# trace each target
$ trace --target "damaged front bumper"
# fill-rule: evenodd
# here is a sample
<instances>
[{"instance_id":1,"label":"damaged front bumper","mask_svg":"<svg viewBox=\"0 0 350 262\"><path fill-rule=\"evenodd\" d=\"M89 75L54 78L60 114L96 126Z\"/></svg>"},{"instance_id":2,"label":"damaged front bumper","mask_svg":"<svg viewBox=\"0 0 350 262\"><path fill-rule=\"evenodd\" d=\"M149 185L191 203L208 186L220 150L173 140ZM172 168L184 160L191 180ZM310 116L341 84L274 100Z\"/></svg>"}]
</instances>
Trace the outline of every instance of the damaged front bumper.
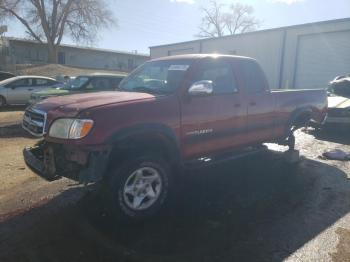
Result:
<instances>
[{"instance_id":1,"label":"damaged front bumper","mask_svg":"<svg viewBox=\"0 0 350 262\"><path fill-rule=\"evenodd\" d=\"M85 184L100 181L102 178L107 168L110 151L107 147L102 147L95 149L82 149L41 141L36 146L29 148L25 148L23 151L24 160L27 166L34 172L46 180L51 181L58 179L62 177L66 177Z\"/></svg>"}]
</instances>

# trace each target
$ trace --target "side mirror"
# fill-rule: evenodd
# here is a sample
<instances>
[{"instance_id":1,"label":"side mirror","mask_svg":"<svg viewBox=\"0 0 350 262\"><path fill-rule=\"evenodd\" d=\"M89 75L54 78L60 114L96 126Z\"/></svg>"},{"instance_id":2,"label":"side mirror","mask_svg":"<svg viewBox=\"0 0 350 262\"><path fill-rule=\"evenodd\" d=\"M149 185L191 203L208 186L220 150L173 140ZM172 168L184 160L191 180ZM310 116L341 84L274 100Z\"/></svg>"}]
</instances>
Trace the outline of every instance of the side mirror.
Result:
<instances>
[{"instance_id":1,"label":"side mirror","mask_svg":"<svg viewBox=\"0 0 350 262\"><path fill-rule=\"evenodd\" d=\"M189 88L188 93L192 96L202 96L209 95L213 93L213 82L209 80L204 80L196 82Z\"/></svg>"}]
</instances>

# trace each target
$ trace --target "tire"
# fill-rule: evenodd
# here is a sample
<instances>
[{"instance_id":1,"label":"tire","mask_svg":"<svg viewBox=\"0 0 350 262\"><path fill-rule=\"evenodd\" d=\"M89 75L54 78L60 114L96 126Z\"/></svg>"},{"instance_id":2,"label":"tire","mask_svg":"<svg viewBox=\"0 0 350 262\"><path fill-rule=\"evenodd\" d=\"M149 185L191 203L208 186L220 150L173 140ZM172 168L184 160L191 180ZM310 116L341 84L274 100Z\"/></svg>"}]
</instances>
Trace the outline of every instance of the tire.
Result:
<instances>
[{"instance_id":1,"label":"tire","mask_svg":"<svg viewBox=\"0 0 350 262\"><path fill-rule=\"evenodd\" d=\"M0 96L0 108L4 108L2 107L6 106L6 99L2 96Z\"/></svg>"},{"instance_id":2,"label":"tire","mask_svg":"<svg viewBox=\"0 0 350 262\"><path fill-rule=\"evenodd\" d=\"M146 155L139 157L126 159L119 168L112 168L108 184L111 205L114 213L120 220L137 221L146 219L159 212L164 205L169 196L169 192L171 179L171 172L169 167L161 157L152 155Z\"/></svg>"}]
</instances>

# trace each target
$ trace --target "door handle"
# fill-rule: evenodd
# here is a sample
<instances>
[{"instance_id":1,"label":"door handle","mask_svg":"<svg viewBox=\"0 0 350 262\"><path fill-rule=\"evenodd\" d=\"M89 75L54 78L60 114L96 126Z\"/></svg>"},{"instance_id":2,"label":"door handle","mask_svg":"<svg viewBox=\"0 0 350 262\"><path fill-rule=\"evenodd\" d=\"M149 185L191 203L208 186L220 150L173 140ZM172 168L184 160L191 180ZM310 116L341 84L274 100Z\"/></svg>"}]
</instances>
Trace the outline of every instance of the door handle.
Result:
<instances>
[{"instance_id":1,"label":"door handle","mask_svg":"<svg viewBox=\"0 0 350 262\"><path fill-rule=\"evenodd\" d=\"M249 105L252 106L256 106L256 102L252 101L251 101Z\"/></svg>"},{"instance_id":2,"label":"door handle","mask_svg":"<svg viewBox=\"0 0 350 262\"><path fill-rule=\"evenodd\" d=\"M233 107L237 108L241 106L241 104L238 103L233 105L235 106Z\"/></svg>"}]
</instances>

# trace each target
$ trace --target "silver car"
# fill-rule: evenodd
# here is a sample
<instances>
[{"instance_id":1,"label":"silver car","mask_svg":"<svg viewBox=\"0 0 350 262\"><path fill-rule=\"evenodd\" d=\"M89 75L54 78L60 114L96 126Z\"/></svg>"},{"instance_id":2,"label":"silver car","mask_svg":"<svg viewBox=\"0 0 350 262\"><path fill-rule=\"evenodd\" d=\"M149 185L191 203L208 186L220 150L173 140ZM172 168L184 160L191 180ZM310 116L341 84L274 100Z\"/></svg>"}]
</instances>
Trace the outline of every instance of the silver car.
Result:
<instances>
[{"instance_id":1,"label":"silver car","mask_svg":"<svg viewBox=\"0 0 350 262\"><path fill-rule=\"evenodd\" d=\"M54 87L61 87L63 84L59 82L52 78L47 77L35 76L17 76L4 80L0 82L0 107L7 105L22 104L27 104L29 100L32 93L35 92Z\"/></svg>"}]
</instances>

